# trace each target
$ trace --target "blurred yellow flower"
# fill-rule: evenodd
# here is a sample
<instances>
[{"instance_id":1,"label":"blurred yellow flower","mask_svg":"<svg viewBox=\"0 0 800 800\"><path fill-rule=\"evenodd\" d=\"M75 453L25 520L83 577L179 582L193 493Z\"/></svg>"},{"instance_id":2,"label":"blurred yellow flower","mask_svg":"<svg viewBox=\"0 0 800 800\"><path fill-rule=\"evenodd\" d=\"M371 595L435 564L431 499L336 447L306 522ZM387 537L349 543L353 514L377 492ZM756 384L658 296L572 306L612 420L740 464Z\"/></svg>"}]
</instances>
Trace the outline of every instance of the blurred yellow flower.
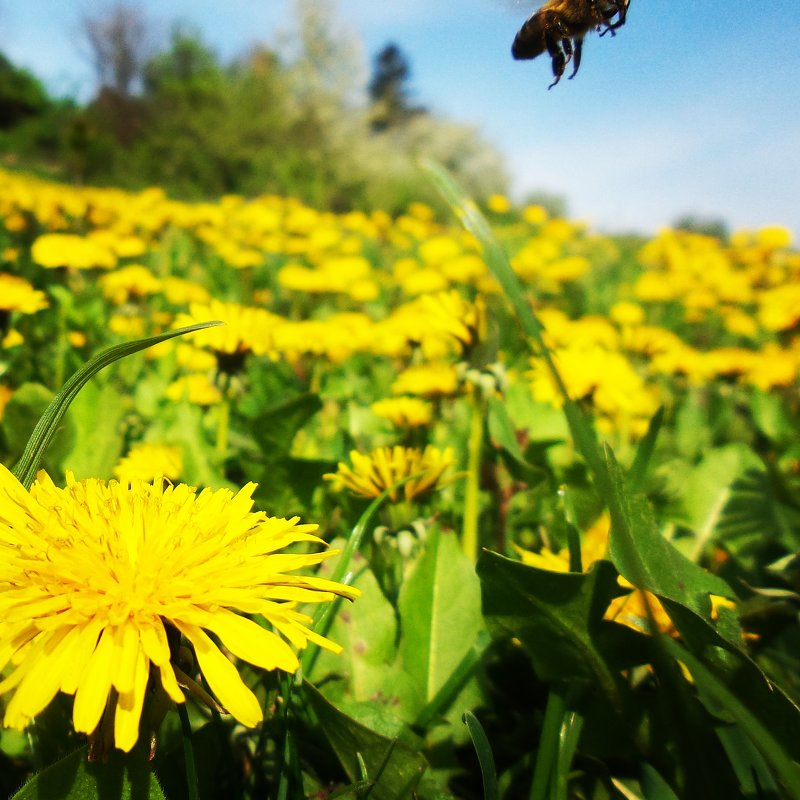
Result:
<instances>
[{"instance_id":1,"label":"blurred yellow flower","mask_svg":"<svg viewBox=\"0 0 800 800\"><path fill-rule=\"evenodd\" d=\"M78 269L103 268L109 269L115 266L117 262L117 257L106 244L98 242L90 236L84 237L73 234L50 233L40 236L32 245L31 254L34 262L46 268L67 267Z\"/></svg>"},{"instance_id":2,"label":"blurred yellow flower","mask_svg":"<svg viewBox=\"0 0 800 800\"><path fill-rule=\"evenodd\" d=\"M433 417L433 410L431 404L418 398L408 397L398 397L382 399L371 404L370 409L377 415L387 419L398 427L418 427L430 424Z\"/></svg>"},{"instance_id":3,"label":"blurred yellow flower","mask_svg":"<svg viewBox=\"0 0 800 800\"><path fill-rule=\"evenodd\" d=\"M186 399L193 404L201 406L209 406L219 404L222 400L222 393L206 373L192 373L177 379L170 384L165 391L165 395L169 400L177 401Z\"/></svg>"},{"instance_id":4,"label":"blurred yellow flower","mask_svg":"<svg viewBox=\"0 0 800 800\"><path fill-rule=\"evenodd\" d=\"M122 481L130 481L135 479L151 482L159 478L164 478L173 482L180 477L183 468L181 447L151 443L138 443L132 447L128 454L114 467L113 473L116 478Z\"/></svg>"},{"instance_id":5,"label":"blurred yellow flower","mask_svg":"<svg viewBox=\"0 0 800 800\"><path fill-rule=\"evenodd\" d=\"M511 210L511 202L506 196L498 194L492 194L487 199L486 203L488 208L491 212L499 214L506 213Z\"/></svg>"},{"instance_id":6,"label":"blurred yellow flower","mask_svg":"<svg viewBox=\"0 0 800 800\"><path fill-rule=\"evenodd\" d=\"M47 297L44 292L34 289L32 285L24 279L15 275L4 273L0 275L0 312L7 311L14 311L27 314L31 314L48 307L49 303Z\"/></svg>"},{"instance_id":7,"label":"blurred yellow flower","mask_svg":"<svg viewBox=\"0 0 800 800\"><path fill-rule=\"evenodd\" d=\"M115 747L128 752L136 744L144 705L154 692L162 691L175 703L186 702L179 683L187 683L173 662L182 635L193 646L200 671L223 707L243 725L253 727L264 718L260 702L243 681L227 652L262 669L295 672L299 659L285 639L302 650L310 641L335 652L342 648L309 629L311 618L295 610L298 603L329 602L336 594L353 598L358 591L325 579L292 574L336 554L334 550L303 555L278 552L296 542L324 543L311 533L317 526L252 512L252 482L237 492L147 483L68 479L62 490L42 471L28 492L6 468L0 466L0 536L6 552L0 564L0 669L11 663L12 671L0 684L0 694L6 694L4 725L22 730L60 692L74 696L72 717L76 732L94 734L110 707ZM247 616L257 615L278 631L269 630Z\"/></svg>"},{"instance_id":8,"label":"blurred yellow flower","mask_svg":"<svg viewBox=\"0 0 800 800\"><path fill-rule=\"evenodd\" d=\"M450 395L455 394L458 387L458 373L454 365L442 362L434 362L410 366L400 373L391 386L392 393L396 395L409 394L423 396Z\"/></svg>"},{"instance_id":9,"label":"blurred yellow flower","mask_svg":"<svg viewBox=\"0 0 800 800\"><path fill-rule=\"evenodd\" d=\"M142 265L134 264L114 270L101 276L99 283L104 296L113 303L118 305L126 302L133 298L145 297L159 292L161 288L161 282L149 269Z\"/></svg>"}]
</instances>

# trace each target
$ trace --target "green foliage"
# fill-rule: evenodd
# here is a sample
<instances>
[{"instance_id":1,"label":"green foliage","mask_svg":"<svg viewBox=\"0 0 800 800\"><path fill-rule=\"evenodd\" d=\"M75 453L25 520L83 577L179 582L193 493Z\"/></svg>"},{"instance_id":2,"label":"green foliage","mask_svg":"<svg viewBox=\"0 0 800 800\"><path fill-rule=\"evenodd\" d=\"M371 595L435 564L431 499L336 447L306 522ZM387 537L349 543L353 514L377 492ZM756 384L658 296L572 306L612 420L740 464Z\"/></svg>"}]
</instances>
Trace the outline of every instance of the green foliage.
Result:
<instances>
[{"instance_id":1,"label":"green foliage","mask_svg":"<svg viewBox=\"0 0 800 800\"><path fill-rule=\"evenodd\" d=\"M117 753L103 763L88 763L86 748L81 748L39 773L29 781L13 796L13 800L92 800L96 798L113 798L117 800L165 800L165 796L156 778L152 773L145 753L138 753L135 758L126 758Z\"/></svg>"}]
</instances>

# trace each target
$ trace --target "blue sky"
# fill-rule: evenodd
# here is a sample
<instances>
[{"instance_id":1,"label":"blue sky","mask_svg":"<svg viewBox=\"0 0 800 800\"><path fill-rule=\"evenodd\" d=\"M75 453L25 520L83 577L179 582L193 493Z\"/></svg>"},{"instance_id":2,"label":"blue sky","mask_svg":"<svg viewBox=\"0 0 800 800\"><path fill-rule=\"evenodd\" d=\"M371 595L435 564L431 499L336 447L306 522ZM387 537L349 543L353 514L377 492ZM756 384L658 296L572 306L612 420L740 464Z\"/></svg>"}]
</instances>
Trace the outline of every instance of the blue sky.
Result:
<instances>
[{"instance_id":1,"label":"blue sky","mask_svg":"<svg viewBox=\"0 0 800 800\"><path fill-rule=\"evenodd\" d=\"M415 100L437 112L477 127L505 156L516 198L538 188L566 196L570 213L601 229L651 232L687 213L724 219L734 228L783 223L800 235L800 16L797 0L632 0L627 25L614 37L587 37L580 74L547 92L551 71L546 56L531 62L513 62L509 49L515 32L536 5L512 0L337 0L342 25L362 41L365 75L369 58L389 40L396 42L411 59ZM88 62L79 45L80 12L113 4L102 0L0 0L0 25L4 50L13 61L26 65L61 93L85 92L92 83ZM233 57L258 40L273 44L279 31L291 29L292 0L139 0L139 5L166 29L175 17L193 21L223 57Z\"/></svg>"}]
</instances>

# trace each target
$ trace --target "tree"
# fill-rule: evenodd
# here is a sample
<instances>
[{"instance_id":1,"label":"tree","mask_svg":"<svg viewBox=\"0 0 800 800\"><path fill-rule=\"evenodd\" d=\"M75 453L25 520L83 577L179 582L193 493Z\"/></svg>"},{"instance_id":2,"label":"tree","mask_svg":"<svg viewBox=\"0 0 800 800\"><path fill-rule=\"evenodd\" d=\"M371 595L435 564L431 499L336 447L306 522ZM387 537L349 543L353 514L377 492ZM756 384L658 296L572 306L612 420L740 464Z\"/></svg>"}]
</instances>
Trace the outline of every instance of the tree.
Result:
<instances>
[{"instance_id":1,"label":"tree","mask_svg":"<svg viewBox=\"0 0 800 800\"><path fill-rule=\"evenodd\" d=\"M0 54L0 130L6 130L14 127L24 120L39 115L46 109L50 102L48 97L42 85L35 77L25 70L14 66L6 57Z\"/></svg>"},{"instance_id":2,"label":"tree","mask_svg":"<svg viewBox=\"0 0 800 800\"><path fill-rule=\"evenodd\" d=\"M383 131L390 127L406 122L413 116L423 112L424 108L412 106L409 85L411 73L410 63L397 45L389 42L377 55L374 60L372 74L368 87L371 109L372 129L377 132Z\"/></svg>"},{"instance_id":3,"label":"tree","mask_svg":"<svg viewBox=\"0 0 800 800\"><path fill-rule=\"evenodd\" d=\"M91 52L91 57L98 83L98 90L110 89L122 97L129 96L140 81L142 69L147 60L152 47L150 25L136 5L121 2L95 16L85 15L82 22L84 36Z\"/></svg>"}]
</instances>

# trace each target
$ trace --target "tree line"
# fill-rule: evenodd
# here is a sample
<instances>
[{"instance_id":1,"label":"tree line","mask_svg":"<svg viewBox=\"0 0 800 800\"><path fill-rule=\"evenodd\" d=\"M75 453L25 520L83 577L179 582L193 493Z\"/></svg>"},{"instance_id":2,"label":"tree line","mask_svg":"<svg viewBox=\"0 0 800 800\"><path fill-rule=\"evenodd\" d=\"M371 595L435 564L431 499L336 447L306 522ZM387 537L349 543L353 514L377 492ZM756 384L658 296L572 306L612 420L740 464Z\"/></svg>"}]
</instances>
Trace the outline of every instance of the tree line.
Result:
<instances>
[{"instance_id":1,"label":"tree line","mask_svg":"<svg viewBox=\"0 0 800 800\"><path fill-rule=\"evenodd\" d=\"M234 193L249 195L272 193L293 195L313 205L338 210L361 208L402 209L410 200L429 199L432 193L416 167L418 157L433 156L446 164L476 199L507 188L501 157L472 127L442 118L414 101L410 87L411 67L398 45L389 43L375 56L369 81L359 81L358 43L340 33L332 3L319 0L295 0L296 35L287 49L262 43L231 61L223 61L195 27L176 23L164 41L157 41L141 9L123 2L80 22L97 81L89 102L50 97L41 81L0 54L0 149L5 163L45 169L73 182L134 188L159 184L174 196L191 199Z\"/></svg>"}]
</instances>

